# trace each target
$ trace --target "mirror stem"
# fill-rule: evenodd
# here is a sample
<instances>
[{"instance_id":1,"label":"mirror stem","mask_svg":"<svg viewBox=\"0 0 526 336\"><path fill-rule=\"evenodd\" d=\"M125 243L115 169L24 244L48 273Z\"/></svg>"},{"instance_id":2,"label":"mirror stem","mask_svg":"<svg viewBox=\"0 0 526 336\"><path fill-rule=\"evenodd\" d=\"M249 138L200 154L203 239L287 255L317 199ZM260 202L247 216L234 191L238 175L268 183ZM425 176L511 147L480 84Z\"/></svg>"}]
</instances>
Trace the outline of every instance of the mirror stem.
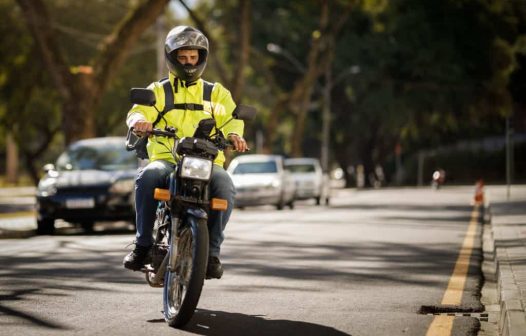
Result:
<instances>
[{"instance_id":1,"label":"mirror stem","mask_svg":"<svg viewBox=\"0 0 526 336\"><path fill-rule=\"evenodd\" d=\"M219 127L215 127L218 129L221 129L222 128L226 125L231 121L235 119L233 118L231 118L224 123L224 124Z\"/></svg>"}]
</instances>

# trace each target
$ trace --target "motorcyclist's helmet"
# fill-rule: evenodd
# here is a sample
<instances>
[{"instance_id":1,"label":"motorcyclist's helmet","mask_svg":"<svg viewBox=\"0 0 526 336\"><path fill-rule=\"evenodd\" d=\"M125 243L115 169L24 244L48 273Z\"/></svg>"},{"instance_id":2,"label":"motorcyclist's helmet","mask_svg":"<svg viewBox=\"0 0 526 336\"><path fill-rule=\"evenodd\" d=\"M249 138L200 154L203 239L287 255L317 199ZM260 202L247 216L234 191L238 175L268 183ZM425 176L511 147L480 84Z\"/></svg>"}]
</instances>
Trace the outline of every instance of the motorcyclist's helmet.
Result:
<instances>
[{"instance_id":1,"label":"motorcyclist's helmet","mask_svg":"<svg viewBox=\"0 0 526 336\"><path fill-rule=\"evenodd\" d=\"M165 42L165 56L169 70L180 79L187 82L192 82L200 78L206 66L209 47L209 43L207 38L201 31L189 26L177 26L168 33ZM178 62L177 57L177 50L181 49L198 50L199 58L197 65L184 65Z\"/></svg>"}]
</instances>

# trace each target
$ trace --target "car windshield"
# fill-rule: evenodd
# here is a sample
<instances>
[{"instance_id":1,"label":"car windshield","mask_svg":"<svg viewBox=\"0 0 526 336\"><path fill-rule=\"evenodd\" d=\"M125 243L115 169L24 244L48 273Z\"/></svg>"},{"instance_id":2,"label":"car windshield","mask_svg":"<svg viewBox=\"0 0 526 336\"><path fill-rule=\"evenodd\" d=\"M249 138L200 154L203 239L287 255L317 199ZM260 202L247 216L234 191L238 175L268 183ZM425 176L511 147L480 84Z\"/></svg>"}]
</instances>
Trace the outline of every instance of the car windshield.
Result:
<instances>
[{"instance_id":1,"label":"car windshield","mask_svg":"<svg viewBox=\"0 0 526 336\"><path fill-rule=\"evenodd\" d=\"M132 169L137 168L138 164L137 159L134 152L128 152L122 144L115 145L111 144L98 145L100 146L90 145L79 145L71 147L57 158L56 168L60 171L69 170L101 170L110 171Z\"/></svg>"},{"instance_id":2,"label":"car windshield","mask_svg":"<svg viewBox=\"0 0 526 336\"><path fill-rule=\"evenodd\" d=\"M315 172L315 168L314 165L310 164L287 164L286 167L286 169L293 173L311 173Z\"/></svg>"},{"instance_id":3,"label":"car windshield","mask_svg":"<svg viewBox=\"0 0 526 336\"><path fill-rule=\"evenodd\" d=\"M275 161L267 161L265 162L255 162L239 163L234 170L233 174L251 174L272 173L277 173L277 166Z\"/></svg>"}]
</instances>

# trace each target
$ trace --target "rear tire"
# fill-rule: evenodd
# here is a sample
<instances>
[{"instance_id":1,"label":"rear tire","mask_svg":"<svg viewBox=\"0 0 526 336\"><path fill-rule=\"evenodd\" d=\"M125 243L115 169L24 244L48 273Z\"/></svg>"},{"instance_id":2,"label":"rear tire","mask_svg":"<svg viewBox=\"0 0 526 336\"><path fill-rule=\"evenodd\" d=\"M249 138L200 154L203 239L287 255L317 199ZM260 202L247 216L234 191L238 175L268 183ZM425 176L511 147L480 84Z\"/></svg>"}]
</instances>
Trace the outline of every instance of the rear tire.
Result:
<instances>
[{"instance_id":1,"label":"rear tire","mask_svg":"<svg viewBox=\"0 0 526 336\"><path fill-rule=\"evenodd\" d=\"M55 233L54 220L55 219L49 218L42 218L44 219L37 220L37 234L40 235L51 235Z\"/></svg>"},{"instance_id":2,"label":"rear tire","mask_svg":"<svg viewBox=\"0 0 526 336\"><path fill-rule=\"evenodd\" d=\"M165 280L163 298L165 319L169 325L176 328L184 326L192 317L200 297L206 273L209 241L207 223L207 219L195 219L191 228L187 228L182 231L178 242L177 251L172 251L173 245L171 244L169 253L177 253L178 257L176 261L175 271L171 272L168 269L165 274Z\"/></svg>"},{"instance_id":3,"label":"rear tire","mask_svg":"<svg viewBox=\"0 0 526 336\"><path fill-rule=\"evenodd\" d=\"M80 222L80 225L84 233L93 233L94 229L94 227L95 223L92 221L83 221L85 222Z\"/></svg>"}]
</instances>

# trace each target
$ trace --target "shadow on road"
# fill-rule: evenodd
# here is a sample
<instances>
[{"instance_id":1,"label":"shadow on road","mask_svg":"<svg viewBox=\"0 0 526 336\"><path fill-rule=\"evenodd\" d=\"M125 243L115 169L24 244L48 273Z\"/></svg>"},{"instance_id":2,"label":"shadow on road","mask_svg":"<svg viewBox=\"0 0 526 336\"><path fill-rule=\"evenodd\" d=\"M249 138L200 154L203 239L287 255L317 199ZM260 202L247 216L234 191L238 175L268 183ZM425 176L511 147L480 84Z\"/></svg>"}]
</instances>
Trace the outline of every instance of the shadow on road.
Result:
<instances>
[{"instance_id":1,"label":"shadow on road","mask_svg":"<svg viewBox=\"0 0 526 336\"><path fill-rule=\"evenodd\" d=\"M17 318L21 319L31 324L50 329L61 330L66 330L70 329L70 328L62 324L57 323L28 312L26 312L5 306L5 302L14 301L25 300L25 295L32 295L37 293L40 289L24 289L22 290L16 290L9 294L5 295L0 295L0 314Z\"/></svg>"},{"instance_id":2,"label":"shadow on road","mask_svg":"<svg viewBox=\"0 0 526 336\"><path fill-rule=\"evenodd\" d=\"M85 244L77 239L65 237L57 237L51 248L48 252L39 252L40 239L27 239L27 251L17 251L11 255L0 255L0 262L1 267L0 272L0 326L5 322L16 325L29 325L50 330L69 330L73 327L61 323L62 317L55 318L49 311L40 309L38 304L31 303L53 302L54 298L62 297L66 298L73 297L79 292L84 291L101 292L110 291L114 293L116 289L109 289L105 284L109 283L120 284L144 284L144 279L122 268L122 259L126 253L124 244L103 249L94 244ZM120 291L128 290L121 286Z\"/></svg>"},{"instance_id":3,"label":"shadow on road","mask_svg":"<svg viewBox=\"0 0 526 336\"><path fill-rule=\"evenodd\" d=\"M395 283L406 283L432 287L442 284L438 278L432 279L421 275L436 274L447 275L451 273L458 255L458 244L410 244L387 242L355 242L351 245L343 242L339 244L305 244L289 242L247 242L233 238L229 238L229 244L236 250L225 258L225 264L226 272L260 277L283 278L299 281L335 281L355 284L366 283L370 286L375 283L384 284L386 280ZM481 253L480 249L475 249L471 255L470 274L475 274L481 258ZM240 292L253 290L249 288L239 288ZM339 263L340 267L331 266L333 262ZM367 265L374 264L374 269Z\"/></svg>"},{"instance_id":4,"label":"shadow on road","mask_svg":"<svg viewBox=\"0 0 526 336\"><path fill-rule=\"evenodd\" d=\"M307 336L312 335L341 336L350 335L334 328L312 323L300 321L282 320L270 320L261 315L248 315L240 313L236 313L198 309L189 324L184 330L200 335L228 335L233 336L256 335L266 335Z\"/></svg>"}]
</instances>

